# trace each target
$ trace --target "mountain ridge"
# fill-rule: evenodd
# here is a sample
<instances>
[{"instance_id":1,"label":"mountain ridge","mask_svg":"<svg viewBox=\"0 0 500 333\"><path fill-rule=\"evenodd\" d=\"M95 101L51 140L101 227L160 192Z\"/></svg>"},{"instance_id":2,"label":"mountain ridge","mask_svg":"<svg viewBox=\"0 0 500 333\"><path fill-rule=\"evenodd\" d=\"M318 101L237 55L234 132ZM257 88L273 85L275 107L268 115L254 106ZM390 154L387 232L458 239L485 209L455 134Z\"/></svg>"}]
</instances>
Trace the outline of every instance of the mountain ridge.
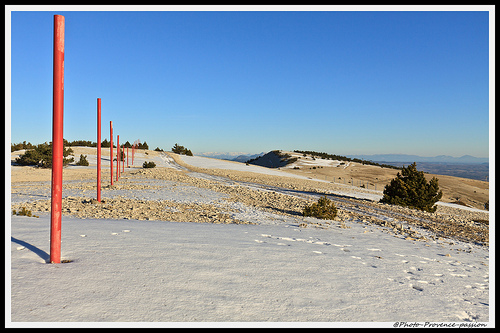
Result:
<instances>
[{"instance_id":1,"label":"mountain ridge","mask_svg":"<svg viewBox=\"0 0 500 333\"><path fill-rule=\"evenodd\" d=\"M464 155L460 157L455 157L447 155L440 155L432 157L426 157L417 155L401 154L376 154L372 155L348 155L348 157L355 158L377 162L417 162L440 163L455 163L472 164L476 164L489 163L489 158L482 158L476 157L469 155Z\"/></svg>"}]
</instances>

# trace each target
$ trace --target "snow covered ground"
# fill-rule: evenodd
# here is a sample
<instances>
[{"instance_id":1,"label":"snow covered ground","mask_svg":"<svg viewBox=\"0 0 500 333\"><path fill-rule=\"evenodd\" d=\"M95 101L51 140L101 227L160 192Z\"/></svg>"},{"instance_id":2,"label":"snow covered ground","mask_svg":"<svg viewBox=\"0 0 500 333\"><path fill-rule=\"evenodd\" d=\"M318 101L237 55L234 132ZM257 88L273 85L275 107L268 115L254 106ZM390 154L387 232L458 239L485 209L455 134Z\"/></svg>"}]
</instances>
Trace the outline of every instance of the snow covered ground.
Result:
<instances>
[{"instance_id":1,"label":"snow covered ground","mask_svg":"<svg viewBox=\"0 0 500 333\"><path fill-rule=\"evenodd\" d=\"M49 253L48 230L50 220L48 215L38 218L12 216L11 261L12 322L290 322L388 322L403 321L434 322L489 321L489 254L485 250L458 243L446 247L408 242L355 223L348 229L328 230L299 228L292 223L265 225L225 225L123 220L111 221L64 218L62 248L64 258L73 262L59 265L45 264Z\"/></svg>"},{"instance_id":2,"label":"snow covered ground","mask_svg":"<svg viewBox=\"0 0 500 333\"><path fill-rule=\"evenodd\" d=\"M235 203L242 217L258 225L232 225L126 220L100 220L63 217L62 238L62 257L72 262L61 264L48 264L50 216L44 213L39 218L10 216L10 248L6 246L6 319L9 327L44 326L76 327L81 325L99 327L193 326L305 327L318 326L393 327L395 322L445 322L494 325L494 301L490 294L490 263L493 259L486 248L457 241L441 242L408 242L361 223L347 222L347 229L334 227L329 229L299 228L299 218L273 214ZM181 200L212 202L220 199L220 193L184 185ZM210 159L183 157L184 162L193 165L214 168L236 163ZM165 196L170 182L146 180L164 184L165 191L156 189L147 200ZM177 167L175 163L164 156L154 158L165 166ZM134 197L139 193L131 192L119 194Z\"/></svg>"},{"instance_id":3,"label":"snow covered ground","mask_svg":"<svg viewBox=\"0 0 500 333\"><path fill-rule=\"evenodd\" d=\"M193 156L179 155L184 163L197 167L213 169L223 169L239 171L251 172L258 173L275 176L288 177L303 179L308 179L307 177L293 174L282 171L278 169L273 169L259 166L255 165L247 165L244 163L235 162L231 161L216 159L197 156Z\"/></svg>"}]
</instances>

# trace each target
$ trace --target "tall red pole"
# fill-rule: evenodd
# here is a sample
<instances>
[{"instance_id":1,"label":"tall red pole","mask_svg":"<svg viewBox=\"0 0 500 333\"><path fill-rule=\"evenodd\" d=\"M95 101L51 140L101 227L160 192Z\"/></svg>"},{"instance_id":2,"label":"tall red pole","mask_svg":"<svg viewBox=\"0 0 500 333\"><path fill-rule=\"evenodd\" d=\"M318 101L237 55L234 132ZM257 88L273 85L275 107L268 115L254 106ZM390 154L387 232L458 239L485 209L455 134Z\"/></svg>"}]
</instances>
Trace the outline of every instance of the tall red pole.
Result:
<instances>
[{"instance_id":1,"label":"tall red pole","mask_svg":"<svg viewBox=\"0 0 500 333\"><path fill-rule=\"evenodd\" d=\"M121 160L122 169L122 172L124 172L125 158L124 157L122 162ZM124 148L124 146L121 147Z\"/></svg>"},{"instance_id":2,"label":"tall red pole","mask_svg":"<svg viewBox=\"0 0 500 333\"><path fill-rule=\"evenodd\" d=\"M118 181L120 170L119 164L120 156L120 150L119 139L119 135L117 135L117 168L116 181Z\"/></svg>"},{"instance_id":3,"label":"tall red pole","mask_svg":"<svg viewBox=\"0 0 500 333\"><path fill-rule=\"evenodd\" d=\"M127 168L129 168L129 149L128 148L130 147L127 147Z\"/></svg>"},{"instance_id":4,"label":"tall red pole","mask_svg":"<svg viewBox=\"0 0 500 333\"><path fill-rule=\"evenodd\" d=\"M60 263L61 251L61 228L62 206L62 184L63 162L63 116L64 94L64 44L65 22L64 16L58 15L54 15L53 75L53 120L52 143L52 172L51 195L51 223L50 246L50 263Z\"/></svg>"},{"instance_id":5,"label":"tall red pole","mask_svg":"<svg viewBox=\"0 0 500 333\"><path fill-rule=\"evenodd\" d=\"M101 100L99 97L97 100L97 201L101 203Z\"/></svg>"},{"instance_id":6,"label":"tall red pole","mask_svg":"<svg viewBox=\"0 0 500 333\"><path fill-rule=\"evenodd\" d=\"M110 161L111 179L111 187L113 184L113 128L112 121L110 121Z\"/></svg>"}]
</instances>

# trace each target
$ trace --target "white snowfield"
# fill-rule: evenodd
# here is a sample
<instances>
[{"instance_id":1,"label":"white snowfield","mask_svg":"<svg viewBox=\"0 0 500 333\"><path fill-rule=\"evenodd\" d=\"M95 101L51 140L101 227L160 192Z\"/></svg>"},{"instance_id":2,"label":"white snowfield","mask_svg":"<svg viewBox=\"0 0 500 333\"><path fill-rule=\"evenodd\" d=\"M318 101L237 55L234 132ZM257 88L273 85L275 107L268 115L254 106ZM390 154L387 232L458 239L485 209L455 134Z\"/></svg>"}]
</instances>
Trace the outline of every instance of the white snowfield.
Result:
<instances>
[{"instance_id":1,"label":"white snowfield","mask_svg":"<svg viewBox=\"0 0 500 333\"><path fill-rule=\"evenodd\" d=\"M438 323L494 327L494 300L490 295L490 258L488 248L452 240L440 242L414 242L395 237L376 228L355 222L346 222L347 228L298 228L300 218L271 214L236 202L237 216L259 224L251 225L184 223L156 221L80 219L62 216L62 258L72 262L60 264L47 264L49 256L50 216L44 213L39 218L10 216L10 256L6 255L6 282L7 290L6 315L7 327L70 327L81 326L104 327L181 327L202 326L227 327L394 327L396 322ZM198 157L183 157L185 163L206 168L216 168L222 165L247 169L246 165ZM186 201L203 196L208 203L221 199L217 193L184 185L182 199ZM179 167L171 160L164 156L156 161L163 166Z\"/></svg>"}]
</instances>

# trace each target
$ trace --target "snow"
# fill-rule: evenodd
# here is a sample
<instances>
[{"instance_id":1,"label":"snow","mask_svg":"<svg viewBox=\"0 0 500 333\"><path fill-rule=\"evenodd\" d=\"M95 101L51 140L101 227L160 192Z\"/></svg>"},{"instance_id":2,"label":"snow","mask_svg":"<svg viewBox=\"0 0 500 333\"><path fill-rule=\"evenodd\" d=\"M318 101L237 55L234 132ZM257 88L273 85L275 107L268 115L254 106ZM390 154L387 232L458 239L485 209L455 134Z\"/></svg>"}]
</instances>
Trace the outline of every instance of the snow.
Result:
<instances>
[{"instance_id":1,"label":"snow","mask_svg":"<svg viewBox=\"0 0 500 333\"><path fill-rule=\"evenodd\" d=\"M438 242L407 241L356 221L346 221L347 229L335 227L324 229L298 227L301 219L264 212L240 203L232 203L237 218L258 223L252 225L184 223L157 221L80 219L63 216L62 229L62 258L72 262L60 264L48 264L50 215L41 213L40 218L10 216L10 249L6 247L6 294L11 301L5 303L8 327L73 327L77 326L106 327L169 327L173 326L264 327L393 327L394 322L479 322L494 326L494 317L490 299L490 256L487 248L456 241ZM113 194L132 198L145 197L149 200L170 199L168 189L174 183L162 180L143 180L154 185L154 191L131 191ZM219 193L183 184L178 199L183 202L199 200L216 204L223 196ZM187 164L208 168L232 167L247 170L247 165L203 158L182 156ZM177 167L174 162L163 156L155 159L164 166ZM103 197L113 195L103 190Z\"/></svg>"},{"instance_id":2,"label":"snow","mask_svg":"<svg viewBox=\"0 0 500 333\"><path fill-rule=\"evenodd\" d=\"M221 169L250 172L283 177L290 177L302 179L308 179L307 177L291 174L284 171L278 169L274 169L253 165L247 165L244 163L209 158L197 156L192 156L180 155L183 162L192 166L204 168L215 169Z\"/></svg>"},{"instance_id":3,"label":"snow","mask_svg":"<svg viewBox=\"0 0 500 333\"><path fill-rule=\"evenodd\" d=\"M375 230L365 233L362 224L351 223L349 229L328 230L299 228L292 223L265 225L227 225L123 220L63 219L62 258L73 261L65 264L47 264L49 248L47 227L50 222L49 215L38 218L12 216L11 268L12 322L152 322L349 322L440 321L488 321L488 277L488 251L461 244L445 247L409 242ZM457 251L458 247L472 252Z\"/></svg>"}]
</instances>

